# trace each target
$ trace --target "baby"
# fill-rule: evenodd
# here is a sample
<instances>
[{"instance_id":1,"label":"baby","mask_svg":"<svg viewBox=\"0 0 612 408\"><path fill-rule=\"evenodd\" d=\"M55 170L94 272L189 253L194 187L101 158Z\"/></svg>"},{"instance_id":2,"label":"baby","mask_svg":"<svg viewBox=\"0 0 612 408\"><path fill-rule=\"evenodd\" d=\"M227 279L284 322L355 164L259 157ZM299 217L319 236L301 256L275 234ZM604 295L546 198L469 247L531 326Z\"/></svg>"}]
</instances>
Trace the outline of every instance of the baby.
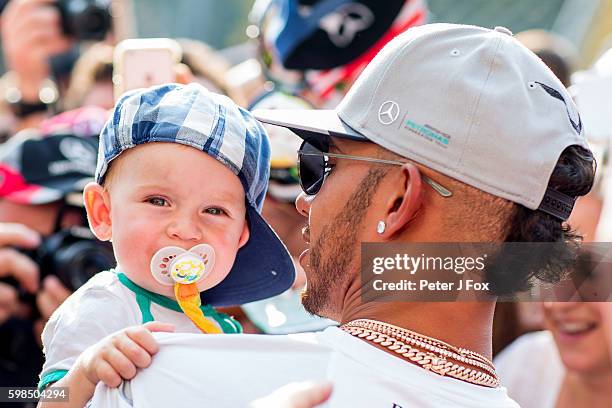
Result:
<instances>
[{"instance_id":1,"label":"baby","mask_svg":"<svg viewBox=\"0 0 612 408\"><path fill-rule=\"evenodd\" d=\"M117 262L116 269L99 273L70 297L51 317L42 335L46 359L39 384L41 389L50 384L70 387L70 406L82 406L90 398L97 383L101 381L110 386L118 386L122 379L131 379L138 369L148 365L158 346L150 332L160 331L240 333L240 325L231 317L215 311L212 307L246 303L276 295L290 287L294 279L293 263L283 244L259 214L267 190L270 150L266 132L253 117L226 97L214 94L197 84L185 86L170 84L129 93L121 97L101 134L95 182L86 186L84 196L90 227L99 239L111 241Z\"/></svg>"}]
</instances>

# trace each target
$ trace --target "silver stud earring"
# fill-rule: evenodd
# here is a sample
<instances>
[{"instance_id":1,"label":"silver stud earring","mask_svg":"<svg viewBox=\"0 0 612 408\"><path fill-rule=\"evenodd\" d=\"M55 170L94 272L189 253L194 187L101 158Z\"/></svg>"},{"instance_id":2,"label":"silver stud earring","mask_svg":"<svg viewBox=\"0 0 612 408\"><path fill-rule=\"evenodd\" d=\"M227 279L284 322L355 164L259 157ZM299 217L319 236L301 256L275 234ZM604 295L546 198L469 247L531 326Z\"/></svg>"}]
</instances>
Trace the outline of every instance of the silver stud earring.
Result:
<instances>
[{"instance_id":1,"label":"silver stud earring","mask_svg":"<svg viewBox=\"0 0 612 408\"><path fill-rule=\"evenodd\" d=\"M385 222L381 220L381 221L378 222L377 227L377 232L380 234L384 233L386 226Z\"/></svg>"}]
</instances>

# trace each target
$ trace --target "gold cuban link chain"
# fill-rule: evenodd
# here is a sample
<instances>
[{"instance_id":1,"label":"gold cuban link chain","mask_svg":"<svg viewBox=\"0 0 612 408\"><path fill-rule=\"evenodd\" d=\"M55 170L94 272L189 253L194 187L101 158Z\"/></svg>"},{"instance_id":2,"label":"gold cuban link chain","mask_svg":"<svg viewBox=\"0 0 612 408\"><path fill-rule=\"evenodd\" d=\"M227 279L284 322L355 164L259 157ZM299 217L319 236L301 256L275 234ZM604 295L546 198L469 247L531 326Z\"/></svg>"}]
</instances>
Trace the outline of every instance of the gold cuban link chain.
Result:
<instances>
[{"instance_id":1,"label":"gold cuban link chain","mask_svg":"<svg viewBox=\"0 0 612 408\"><path fill-rule=\"evenodd\" d=\"M384 347L396 353L426 369L440 375L452 377L471 383L494 388L499 386L500 382L492 362L484 356L470 350L455 347L442 341L402 328L382 322L365 319L360 319L343 324L340 328L353 336L371 341ZM448 361L449 358L478 368L484 371L467 367L463 365Z\"/></svg>"},{"instance_id":2,"label":"gold cuban link chain","mask_svg":"<svg viewBox=\"0 0 612 408\"><path fill-rule=\"evenodd\" d=\"M440 349L442 354L450 357L456 360L479 367L488 371L494 372L493 362L484 356L471 350L455 347L441 340L437 339L383 322L366 319L360 319L346 324L352 326L368 328L372 329L410 343L421 348L430 349L429 346Z\"/></svg>"}]
</instances>

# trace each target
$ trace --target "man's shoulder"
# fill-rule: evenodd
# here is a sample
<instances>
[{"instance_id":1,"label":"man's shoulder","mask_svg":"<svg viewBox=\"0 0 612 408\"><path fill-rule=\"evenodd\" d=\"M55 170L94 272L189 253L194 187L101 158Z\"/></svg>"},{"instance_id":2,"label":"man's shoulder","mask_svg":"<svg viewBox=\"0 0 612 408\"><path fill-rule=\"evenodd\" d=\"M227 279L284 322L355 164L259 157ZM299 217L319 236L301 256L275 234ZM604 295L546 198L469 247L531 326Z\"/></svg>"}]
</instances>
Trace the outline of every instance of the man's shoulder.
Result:
<instances>
[{"instance_id":1,"label":"man's shoulder","mask_svg":"<svg viewBox=\"0 0 612 408\"><path fill-rule=\"evenodd\" d=\"M509 394L521 404L528 403L533 406L539 405L543 406L553 404L562 381L565 371L552 335L549 331L540 331L523 335L516 340L500 353L494 361L495 366L503 384L508 390ZM550 391L543 394L538 391L544 389Z\"/></svg>"},{"instance_id":2,"label":"man's shoulder","mask_svg":"<svg viewBox=\"0 0 612 408\"><path fill-rule=\"evenodd\" d=\"M539 331L528 333L521 336L499 353L495 360L495 364L498 369L504 370L508 366L520 366L523 362L528 363L535 360L540 361L549 361L553 358L558 358L558 353L552 335L549 331Z\"/></svg>"},{"instance_id":3,"label":"man's shoulder","mask_svg":"<svg viewBox=\"0 0 612 408\"><path fill-rule=\"evenodd\" d=\"M516 339L508 348L524 348L533 349L548 348L554 345L554 340L551 332L546 330L537 331L524 334Z\"/></svg>"}]
</instances>

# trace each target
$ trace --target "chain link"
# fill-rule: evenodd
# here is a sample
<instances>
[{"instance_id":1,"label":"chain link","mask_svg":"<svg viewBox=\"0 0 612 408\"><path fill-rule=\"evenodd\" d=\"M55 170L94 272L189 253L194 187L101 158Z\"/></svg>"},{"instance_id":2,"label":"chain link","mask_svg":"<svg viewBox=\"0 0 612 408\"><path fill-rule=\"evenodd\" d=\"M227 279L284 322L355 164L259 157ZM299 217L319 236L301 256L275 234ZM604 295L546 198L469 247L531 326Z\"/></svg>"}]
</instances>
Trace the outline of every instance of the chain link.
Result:
<instances>
[{"instance_id":1,"label":"chain link","mask_svg":"<svg viewBox=\"0 0 612 408\"><path fill-rule=\"evenodd\" d=\"M500 382L492 362L484 356L470 350L455 347L442 341L382 322L365 319L359 319L340 326L342 330L356 337L365 339L388 349L430 371L443 376L448 376L468 382L489 387L499 387ZM477 368L469 368L463 365L449 361L448 358Z\"/></svg>"}]
</instances>

